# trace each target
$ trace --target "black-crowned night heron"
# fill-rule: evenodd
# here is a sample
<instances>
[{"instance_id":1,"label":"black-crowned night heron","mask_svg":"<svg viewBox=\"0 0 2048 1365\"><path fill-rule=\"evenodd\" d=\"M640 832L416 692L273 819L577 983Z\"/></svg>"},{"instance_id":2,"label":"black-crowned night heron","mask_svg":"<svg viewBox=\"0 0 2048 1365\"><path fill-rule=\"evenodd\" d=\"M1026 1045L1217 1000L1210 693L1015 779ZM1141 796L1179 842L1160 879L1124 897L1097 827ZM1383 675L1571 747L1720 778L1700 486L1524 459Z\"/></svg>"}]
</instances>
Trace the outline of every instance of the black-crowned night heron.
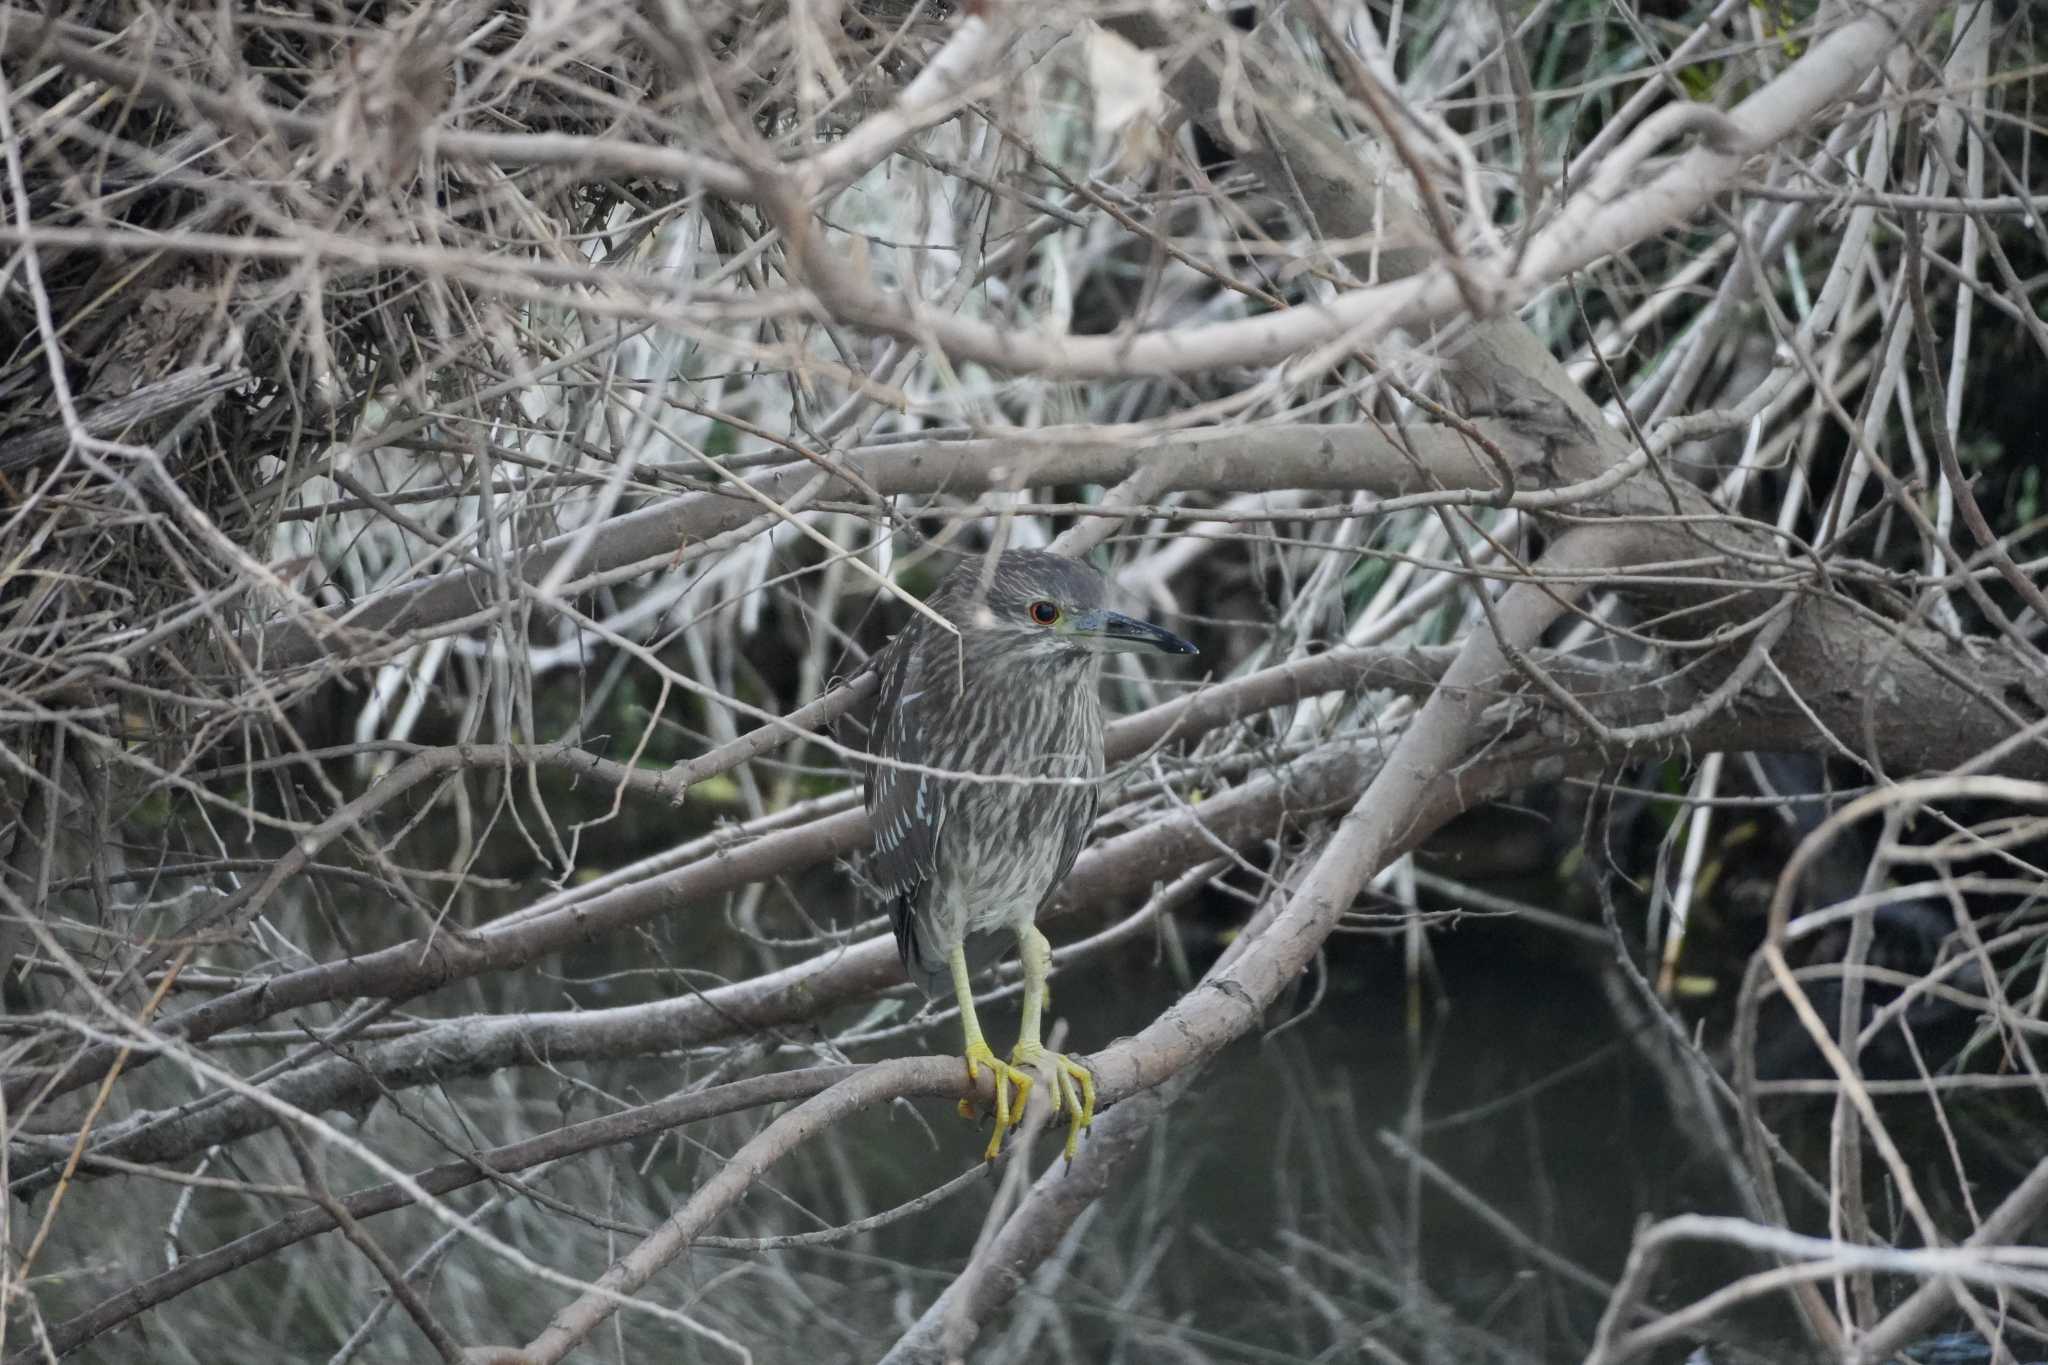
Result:
<instances>
[{"instance_id":1,"label":"black-crowned night heron","mask_svg":"<svg viewBox=\"0 0 2048 1365\"><path fill-rule=\"evenodd\" d=\"M1022 1119L1034 1068L1045 1066L1054 1087L1054 1113L1069 1115L1068 1159L1094 1114L1095 1080L1085 1066L1041 1045L1041 1016L1046 1000L1051 947L1033 922L1073 865L1092 826L1104 763L1104 723L1097 690L1102 655L1125 650L1194 655L1194 646L1156 626L1103 608L1107 584L1095 569L1052 553L1014 551L963 562L946 575L927 602L958 634L920 614L883 650L870 750L886 762L868 766L863 795L873 830L875 876L889 896L900 956L913 979L934 995L948 978L959 1005L970 1081L987 1065L996 1077L996 1128L985 1155L994 1159L1007 1129ZM1007 1063L995 1057L978 1024L970 979L975 968L1001 953L1004 932L1015 936L1025 974L1019 1040Z\"/></svg>"}]
</instances>

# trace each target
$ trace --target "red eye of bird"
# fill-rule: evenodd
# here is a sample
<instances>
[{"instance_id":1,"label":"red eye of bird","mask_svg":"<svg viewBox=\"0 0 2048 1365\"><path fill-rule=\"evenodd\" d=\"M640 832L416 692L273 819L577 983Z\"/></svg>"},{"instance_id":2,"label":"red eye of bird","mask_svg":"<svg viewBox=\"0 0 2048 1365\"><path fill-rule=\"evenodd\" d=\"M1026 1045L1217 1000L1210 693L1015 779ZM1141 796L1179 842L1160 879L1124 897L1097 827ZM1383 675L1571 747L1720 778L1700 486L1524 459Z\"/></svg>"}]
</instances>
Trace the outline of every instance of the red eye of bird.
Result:
<instances>
[{"instance_id":1,"label":"red eye of bird","mask_svg":"<svg viewBox=\"0 0 2048 1365\"><path fill-rule=\"evenodd\" d=\"M1029 612L1031 619L1042 626L1050 626L1056 623L1059 618L1059 610L1053 602L1046 600L1037 600L1030 605Z\"/></svg>"}]
</instances>

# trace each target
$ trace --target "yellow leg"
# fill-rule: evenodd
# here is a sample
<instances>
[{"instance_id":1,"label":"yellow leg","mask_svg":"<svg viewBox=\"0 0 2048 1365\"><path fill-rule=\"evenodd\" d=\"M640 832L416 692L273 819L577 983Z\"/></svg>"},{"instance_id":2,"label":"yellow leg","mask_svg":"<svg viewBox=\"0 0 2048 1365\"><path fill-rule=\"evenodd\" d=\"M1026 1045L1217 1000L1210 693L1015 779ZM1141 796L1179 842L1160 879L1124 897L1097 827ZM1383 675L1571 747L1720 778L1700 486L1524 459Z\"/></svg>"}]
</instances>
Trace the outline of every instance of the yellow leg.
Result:
<instances>
[{"instance_id":1,"label":"yellow leg","mask_svg":"<svg viewBox=\"0 0 2048 1365\"><path fill-rule=\"evenodd\" d=\"M1070 1119L1064 1154L1070 1163L1076 1154L1080 1133L1091 1125L1096 1103L1095 1080L1087 1067L1063 1054L1047 1050L1041 1043L1041 1019L1045 1003L1049 1000L1048 980L1051 962L1050 944L1034 926L1028 925L1019 933L1021 958L1025 976L1019 1040L1011 1056L1012 1065L1021 1069L1046 1064L1052 1078L1055 1116L1065 1112Z\"/></svg>"},{"instance_id":2,"label":"yellow leg","mask_svg":"<svg viewBox=\"0 0 2048 1365\"><path fill-rule=\"evenodd\" d=\"M1022 1121L1026 1101L1033 1082L1029 1073L998 1059L986 1042L975 1011L969 970L963 945L953 948L949 958L965 1042L965 1061L970 1082L978 1080L980 1065L986 1064L994 1073L996 1097L996 1126L985 1153L985 1160L995 1160L1007 1129ZM971 1101L962 1099L960 1107L963 1116L973 1118L977 1114Z\"/></svg>"}]
</instances>

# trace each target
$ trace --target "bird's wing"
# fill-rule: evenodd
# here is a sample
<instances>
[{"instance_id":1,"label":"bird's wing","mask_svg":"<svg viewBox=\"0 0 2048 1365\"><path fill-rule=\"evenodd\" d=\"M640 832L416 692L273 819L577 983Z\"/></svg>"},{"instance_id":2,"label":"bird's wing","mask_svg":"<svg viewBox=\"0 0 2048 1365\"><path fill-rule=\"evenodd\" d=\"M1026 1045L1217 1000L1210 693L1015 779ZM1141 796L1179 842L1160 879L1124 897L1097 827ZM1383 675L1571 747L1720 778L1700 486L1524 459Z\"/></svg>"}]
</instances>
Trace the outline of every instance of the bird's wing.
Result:
<instances>
[{"instance_id":1,"label":"bird's wing","mask_svg":"<svg viewBox=\"0 0 2048 1365\"><path fill-rule=\"evenodd\" d=\"M918 922L937 863L937 852L944 825L944 784L926 775L883 764L869 764L864 777L864 801L873 834L873 874L887 894L900 955L907 969L928 974L945 969L943 960L933 962L918 941ZM904 691L915 641L908 629L886 648L871 734L871 754L913 763L926 763L925 724L919 718L920 693Z\"/></svg>"},{"instance_id":2,"label":"bird's wing","mask_svg":"<svg viewBox=\"0 0 2048 1365\"><path fill-rule=\"evenodd\" d=\"M1053 879L1034 914L1034 919L1051 903L1085 846L1096 817L1099 795L1098 790L1092 786L1083 790L1080 819L1065 822L1063 836Z\"/></svg>"}]
</instances>

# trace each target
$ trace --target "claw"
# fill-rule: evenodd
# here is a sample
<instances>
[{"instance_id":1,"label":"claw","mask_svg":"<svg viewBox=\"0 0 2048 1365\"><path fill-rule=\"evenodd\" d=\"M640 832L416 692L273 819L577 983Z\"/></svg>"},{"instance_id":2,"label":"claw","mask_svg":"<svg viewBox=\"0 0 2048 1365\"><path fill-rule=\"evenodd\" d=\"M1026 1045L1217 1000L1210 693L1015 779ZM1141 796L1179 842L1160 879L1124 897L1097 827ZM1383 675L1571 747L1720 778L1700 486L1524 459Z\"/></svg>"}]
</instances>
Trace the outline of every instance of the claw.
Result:
<instances>
[{"instance_id":1,"label":"claw","mask_svg":"<svg viewBox=\"0 0 2048 1365\"><path fill-rule=\"evenodd\" d=\"M1033 1081L1032 1076L1014 1064L999 1060L985 1042L969 1043L964 1055L970 1082L979 1080L979 1064L986 1064L995 1075L995 1129L984 1155L985 1160L993 1161L999 1153L1006 1132L1021 1122ZM978 1118L979 1111L972 1101L963 1099L958 1107L964 1117Z\"/></svg>"},{"instance_id":2,"label":"claw","mask_svg":"<svg viewBox=\"0 0 2048 1365\"><path fill-rule=\"evenodd\" d=\"M1011 1066L1021 1069L1035 1067L1043 1063L1048 1064L1053 1084L1054 1118L1064 1113L1069 1116L1069 1126L1064 1148L1065 1159L1070 1164L1077 1153L1080 1134L1092 1124L1096 1103L1096 1089L1094 1077L1088 1068L1065 1054L1049 1051L1040 1044L1020 1042L1011 1055ZM1020 1097L1018 1116L1021 1120L1022 1102Z\"/></svg>"}]
</instances>

